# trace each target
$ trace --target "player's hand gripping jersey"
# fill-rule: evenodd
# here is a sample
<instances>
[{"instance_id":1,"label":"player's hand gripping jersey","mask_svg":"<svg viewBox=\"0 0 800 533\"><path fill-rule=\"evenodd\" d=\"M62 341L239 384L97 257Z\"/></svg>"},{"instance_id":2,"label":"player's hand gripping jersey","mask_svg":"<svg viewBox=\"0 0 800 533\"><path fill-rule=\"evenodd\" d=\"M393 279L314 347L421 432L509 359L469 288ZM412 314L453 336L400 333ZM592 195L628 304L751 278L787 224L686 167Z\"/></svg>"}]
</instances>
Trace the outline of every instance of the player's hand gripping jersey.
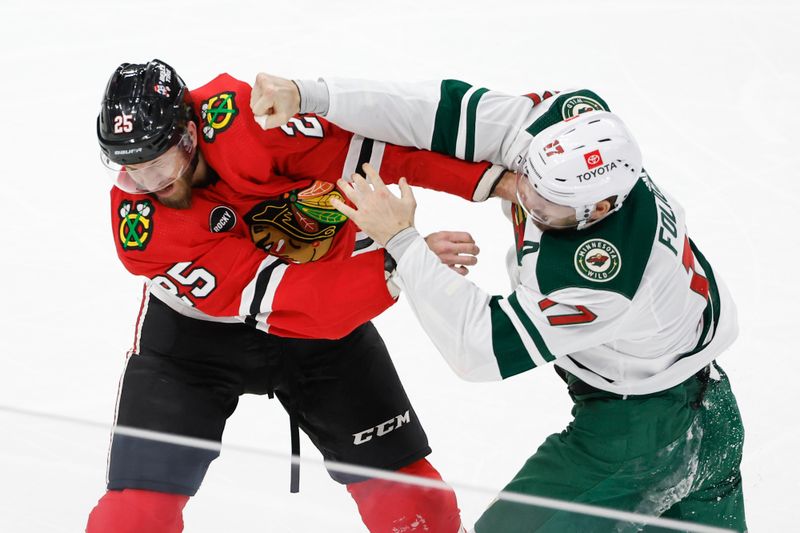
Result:
<instances>
[{"instance_id":1,"label":"player's hand gripping jersey","mask_svg":"<svg viewBox=\"0 0 800 533\"><path fill-rule=\"evenodd\" d=\"M249 106L251 86L223 74L191 94L192 105L199 122L199 148L215 175L209 186L193 189L191 209L179 210L161 205L154 196L128 194L115 187L111 192L112 227L118 255L129 272L149 278L152 293L183 314L204 320L245 321L264 331L288 337L340 338L387 308L394 302L385 285L383 252L330 204L331 198L343 198L333 184L369 162L393 182L405 175L410 183L458 195L469 200L483 200L502 169L493 165L468 163L430 152L393 146L351 134L315 115L298 115L282 128L264 131L255 123Z\"/></svg>"},{"instance_id":2,"label":"player's hand gripping jersey","mask_svg":"<svg viewBox=\"0 0 800 533\"><path fill-rule=\"evenodd\" d=\"M505 378L551 361L593 386L620 394L644 394L663 390L684 381L720 354L737 335L736 308L727 290L688 236L684 211L677 201L654 184L645 170L619 211L585 230L541 232L517 206L504 201L504 211L514 225L515 246L508 255L508 269L514 291L508 296L491 296L447 268L443 268L421 238L416 240L398 262L401 283L428 334L456 372L468 380L491 380ZM385 141L438 151L471 161L486 160L517 170L527 153L532 137L555 123L590 110L609 110L603 99L590 90L511 96L451 80L418 84L404 84L326 79L330 95L328 119L347 129ZM587 170L586 180L603 167Z\"/></svg>"}]
</instances>

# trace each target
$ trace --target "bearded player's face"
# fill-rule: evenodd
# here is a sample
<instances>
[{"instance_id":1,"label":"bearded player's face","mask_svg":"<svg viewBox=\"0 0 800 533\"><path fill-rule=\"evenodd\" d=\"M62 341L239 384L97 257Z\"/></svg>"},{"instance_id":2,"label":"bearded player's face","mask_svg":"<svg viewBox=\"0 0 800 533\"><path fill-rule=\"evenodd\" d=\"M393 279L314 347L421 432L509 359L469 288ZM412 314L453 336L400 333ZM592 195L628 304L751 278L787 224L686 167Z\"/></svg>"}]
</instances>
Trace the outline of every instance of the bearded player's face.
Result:
<instances>
[{"instance_id":1,"label":"bearded player's face","mask_svg":"<svg viewBox=\"0 0 800 533\"><path fill-rule=\"evenodd\" d=\"M190 164L177 178L176 180L167 187L154 193L158 200L167 207L178 209L187 209L191 207L192 187L192 176L195 166L194 164Z\"/></svg>"},{"instance_id":2,"label":"bearded player's face","mask_svg":"<svg viewBox=\"0 0 800 533\"><path fill-rule=\"evenodd\" d=\"M158 190L153 193L161 203L168 207L179 209L187 209L191 207L193 175L197 165L197 146L196 125L189 121L185 135L189 143L187 147L176 146L160 157L168 160L162 167L170 169L173 174L169 177L170 185Z\"/></svg>"}]
</instances>

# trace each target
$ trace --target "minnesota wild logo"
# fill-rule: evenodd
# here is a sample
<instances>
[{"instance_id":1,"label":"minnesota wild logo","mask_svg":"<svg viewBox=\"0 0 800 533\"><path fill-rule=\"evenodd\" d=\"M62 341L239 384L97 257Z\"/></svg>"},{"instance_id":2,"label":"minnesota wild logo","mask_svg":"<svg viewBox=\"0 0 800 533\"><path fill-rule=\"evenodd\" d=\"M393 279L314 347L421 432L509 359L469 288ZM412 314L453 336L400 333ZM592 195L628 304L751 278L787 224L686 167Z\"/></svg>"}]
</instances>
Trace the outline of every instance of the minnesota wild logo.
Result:
<instances>
[{"instance_id":1,"label":"minnesota wild logo","mask_svg":"<svg viewBox=\"0 0 800 533\"><path fill-rule=\"evenodd\" d=\"M617 276L621 268L621 257L616 247L608 241L601 239L590 239L579 246L575 253L574 260L576 269L581 276L587 280L599 282L607 282Z\"/></svg>"},{"instance_id":2,"label":"minnesota wild logo","mask_svg":"<svg viewBox=\"0 0 800 533\"><path fill-rule=\"evenodd\" d=\"M204 124L202 129L204 137L207 142L213 142L217 135L230 127L235 117L238 113L238 109L235 102L235 93L231 91L218 94L210 98L201 105L201 116Z\"/></svg>"},{"instance_id":3,"label":"minnesota wild logo","mask_svg":"<svg viewBox=\"0 0 800 533\"><path fill-rule=\"evenodd\" d=\"M120 205L118 211L120 217L120 221L118 234L121 245L124 251L141 251L145 249L153 233L153 221L152 216L154 212L154 207L151 201L147 200L137 201L133 202L125 199Z\"/></svg>"},{"instance_id":4,"label":"minnesota wild logo","mask_svg":"<svg viewBox=\"0 0 800 533\"><path fill-rule=\"evenodd\" d=\"M244 218L249 226L250 236L256 246L269 253L295 263L304 263L317 260L324 256L330 249L334 235L347 220L346 216L337 211L331 204L331 199L335 198L344 201L342 196L330 182L315 181L312 185L301 191L296 190L285 193L279 198L262 201L249 211Z\"/></svg>"},{"instance_id":5,"label":"minnesota wild logo","mask_svg":"<svg viewBox=\"0 0 800 533\"><path fill-rule=\"evenodd\" d=\"M569 97L563 102L561 110L563 119L567 119L588 111L599 110L604 110L603 105L595 99L590 97L575 95Z\"/></svg>"}]
</instances>

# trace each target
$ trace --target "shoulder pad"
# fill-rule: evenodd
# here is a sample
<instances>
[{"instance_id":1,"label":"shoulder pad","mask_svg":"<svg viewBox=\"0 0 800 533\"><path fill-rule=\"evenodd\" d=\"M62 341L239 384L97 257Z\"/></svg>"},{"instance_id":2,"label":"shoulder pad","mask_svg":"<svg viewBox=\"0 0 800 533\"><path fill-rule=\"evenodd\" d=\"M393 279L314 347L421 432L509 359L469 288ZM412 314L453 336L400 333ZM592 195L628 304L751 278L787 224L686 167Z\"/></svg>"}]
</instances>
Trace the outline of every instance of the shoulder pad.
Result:
<instances>
[{"instance_id":1,"label":"shoulder pad","mask_svg":"<svg viewBox=\"0 0 800 533\"><path fill-rule=\"evenodd\" d=\"M546 295L561 289L577 287L616 292L631 300L636 293L650 258L657 221L657 212L654 199L644 182L639 180L620 210L599 223L584 230L543 232L537 264L536 273L541 292Z\"/></svg>"},{"instance_id":2,"label":"shoulder pad","mask_svg":"<svg viewBox=\"0 0 800 533\"><path fill-rule=\"evenodd\" d=\"M529 126L525 130L533 137L548 127L561 121L572 117L584 112L592 110L599 110L610 111L606 102L593 91L586 89L581 89L572 91L561 93L555 98L549 108Z\"/></svg>"},{"instance_id":3,"label":"shoulder pad","mask_svg":"<svg viewBox=\"0 0 800 533\"><path fill-rule=\"evenodd\" d=\"M251 87L246 83L236 79L227 74L221 74L207 84L190 92L195 112L198 118L202 139L208 143L212 143L221 134L227 130L237 122L237 117L241 112L246 116L251 114L249 106Z\"/></svg>"}]
</instances>

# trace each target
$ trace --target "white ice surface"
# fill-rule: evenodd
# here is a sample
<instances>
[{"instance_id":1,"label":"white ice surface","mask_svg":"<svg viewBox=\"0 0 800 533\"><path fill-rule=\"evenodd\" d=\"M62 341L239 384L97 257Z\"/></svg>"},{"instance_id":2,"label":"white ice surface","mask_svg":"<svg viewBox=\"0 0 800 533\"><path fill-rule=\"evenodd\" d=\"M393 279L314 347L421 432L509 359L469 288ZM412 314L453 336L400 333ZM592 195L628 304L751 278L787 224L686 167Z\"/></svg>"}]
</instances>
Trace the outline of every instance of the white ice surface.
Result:
<instances>
[{"instance_id":1,"label":"white ice surface","mask_svg":"<svg viewBox=\"0 0 800 533\"><path fill-rule=\"evenodd\" d=\"M749 525L753 532L798 530L795 499L800 483L796 454L800 441L795 389L798 378L798 258L797 216L798 192L800 8L795 1L671 1L559 2L507 1L347 2L73 1L27 1L0 4L0 156L0 299L0 404L110 423L125 352L132 339L141 286L116 260L109 223L108 188L95 144L95 119L105 82L118 63L165 59L195 88L223 70L250 82L261 69L288 77L345 76L417 80L450 77L513 93L586 85L602 95L637 134L649 173L687 207L692 236L730 287L739 306L741 337L719 361L729 374L743 414L747 435L743 472ZM451 374L402 302L376 320L435 450L431 459L447 480L500 489L547 435L561 429L569 419L570 402L553 370L544 368L497 384L466 384ZM0 532L80 532L89 509L103 492L107 439L106 431L0 413ZM354 506L346 492L317 468L304 468L301 495L288 495L288 462L223 453L186 512L187 532L275 531L362 531ZM477 207L436 193L419 192L419 230L466 229L475 236L483 252L470 278L495 293L508 292L502 260L512 234L494 201ZM288 452L288 419L277 403L246 396L228 425L224 441ZM471 524L489 501L484 495L460 494L465 522ZM303 440L303 455L319 457L308 440Z\"/></svg>"}]
</instances>

